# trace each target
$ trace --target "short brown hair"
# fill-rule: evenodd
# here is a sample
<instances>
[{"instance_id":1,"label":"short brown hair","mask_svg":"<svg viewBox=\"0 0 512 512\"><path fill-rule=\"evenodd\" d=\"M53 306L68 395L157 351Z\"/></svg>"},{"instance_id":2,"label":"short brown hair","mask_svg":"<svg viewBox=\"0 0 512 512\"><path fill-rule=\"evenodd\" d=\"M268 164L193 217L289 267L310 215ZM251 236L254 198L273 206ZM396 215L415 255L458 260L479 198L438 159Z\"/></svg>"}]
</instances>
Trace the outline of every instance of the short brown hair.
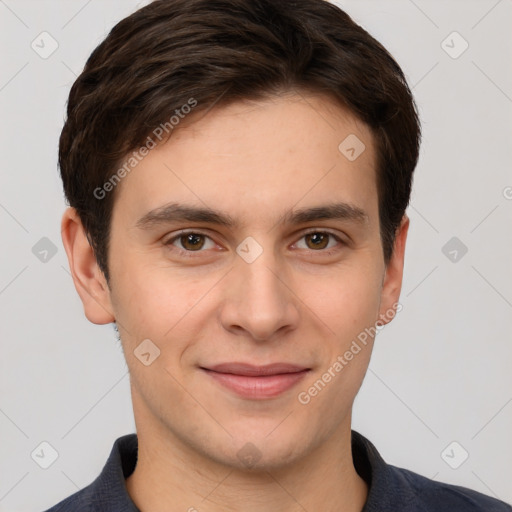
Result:
<instances>
[{"instance_id":1,"label":"short brown hair","mask_svg":"<svg viewBox=\"0 0 512 512\"><path fill-rule=\"evenodd\" d=\"M98 263L108 282L108 245L115 190L101 198L96 191L107 183L129 153L141 147L157 126L169 126L170 117L193 99L196 103L195 111L206 110L216 103L219 107L238 100L265 98L286 91L301 90L324 94L336 100L369 126L374 136L377 156L377 183L382 246L386 265L392 254L396 232L410 199L413 172L417 163L420 140L420 125L415 104L402 70L385 48L339 8L325 0L155 0L118 23L90 56L83 71L72 86L67 106L67 118L60 137L59 163L65 194L70 205L77 210Z\"/></svg>"}]
</instances>

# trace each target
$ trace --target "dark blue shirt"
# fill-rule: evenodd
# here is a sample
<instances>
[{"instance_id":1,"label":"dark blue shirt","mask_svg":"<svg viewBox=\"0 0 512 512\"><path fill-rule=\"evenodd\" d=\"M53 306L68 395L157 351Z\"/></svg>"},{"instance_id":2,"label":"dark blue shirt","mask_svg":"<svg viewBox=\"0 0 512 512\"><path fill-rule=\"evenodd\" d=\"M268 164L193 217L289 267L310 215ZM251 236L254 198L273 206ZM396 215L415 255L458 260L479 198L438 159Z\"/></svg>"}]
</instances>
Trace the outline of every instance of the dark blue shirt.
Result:
<instances>
[{"instance_id":1,"label":"dark blue shirt","mask_svg":"<svg viewBox=\"0 0 512 512\"><path fill-rule=\"evenodd\" d=\"M361 512L512 512L512 507L503 502L472 490L462 487L434 481L408 470L387 464L370 441L352 429L352 449L354 465L357 472L368 483L369 491L366 504ZM138 441L135 433L118 438L115 442L107 462L99 476L90 484L45 512L140 512L131 499L126 489L125 480L135 469L137 459Z\"/></svg>"}]
</instances>

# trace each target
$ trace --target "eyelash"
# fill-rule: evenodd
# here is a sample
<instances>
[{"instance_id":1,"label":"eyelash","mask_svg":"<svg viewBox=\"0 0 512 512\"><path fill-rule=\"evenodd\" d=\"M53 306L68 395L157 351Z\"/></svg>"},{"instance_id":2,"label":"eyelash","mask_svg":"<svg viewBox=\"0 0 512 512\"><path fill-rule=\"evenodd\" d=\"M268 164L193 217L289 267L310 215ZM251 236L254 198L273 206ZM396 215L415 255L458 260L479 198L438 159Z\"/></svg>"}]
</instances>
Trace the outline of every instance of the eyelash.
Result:
<instances>
[{"instance_id":1,"label":"eyelash","mask_svg":"<svg viewBox=\"0 0 512 512\"><path fill-rule=\"evenodd\" d=\"M171 238L166 241L164 245L172 249L170 250L177 250L181 256L188 258L198 257L200 253L205 252L204 250L193 251L189 251L175 247L172 244L181 237L190 234L201 235L213 241L210 236L199 230L184 230L179 232ZM299 240L310 234L326 234L333 238L342 246L348 245L340 237L329 231L317 229L312 229L303 233ZM312 252L317 252L327 256L329 256L341 249L337 248L314 250L309 250Z\"/></svg>"}]
</instances>

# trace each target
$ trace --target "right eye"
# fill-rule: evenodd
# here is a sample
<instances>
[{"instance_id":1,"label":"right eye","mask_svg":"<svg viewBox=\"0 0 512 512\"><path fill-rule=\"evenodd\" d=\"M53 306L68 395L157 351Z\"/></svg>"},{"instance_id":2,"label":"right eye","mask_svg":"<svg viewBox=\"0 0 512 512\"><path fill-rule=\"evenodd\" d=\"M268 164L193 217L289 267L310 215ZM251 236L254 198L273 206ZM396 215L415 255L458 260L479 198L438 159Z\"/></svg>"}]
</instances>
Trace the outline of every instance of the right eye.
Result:
<instances>
[{"instance_id":1,"label":"right eye","mask_svg":"<svg viewBox=\"0 0 512 512\"><path fill-rule=\"evenodd\" d=\"M189 230L190 231L182 231L177 234L166 241L164 245L171 247L177 247L178 252L185 257L191 257L192 255L186 253L201 252L205 252L200 249L205 248L205 244L208 245L205 239L210 240L210 246L205 249L213 248L215 244L211 238L205 234L201 233L201 232Z\"/></svg>"}]
</instances>

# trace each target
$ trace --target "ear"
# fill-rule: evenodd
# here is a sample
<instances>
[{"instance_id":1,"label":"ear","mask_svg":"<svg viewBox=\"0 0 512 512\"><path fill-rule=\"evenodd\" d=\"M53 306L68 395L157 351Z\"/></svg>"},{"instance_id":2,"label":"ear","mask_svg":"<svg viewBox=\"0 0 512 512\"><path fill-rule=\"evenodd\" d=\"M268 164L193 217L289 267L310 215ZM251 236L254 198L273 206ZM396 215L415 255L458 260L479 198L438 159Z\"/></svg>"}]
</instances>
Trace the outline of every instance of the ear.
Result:
<instances>
[{"instance_id":1,"label":"ear","mask_svg":"<svg viewBox=\"0 0 512 512\"><path fill-rule=\"evenodd\" d=\"M390 322L396 314L396 312L401 310L401 306L395 307L399 300L402 284L405 248L409 225L409 218L404 214L395 238L393 253L389 262L386 268L381 291L381 299L378 324L384 325Z\"/></svg>"},{"instance_id":2,"label":"ear","mask_svg":"<svg viewBox=\"0 0 512 512\"><path fill-rule=\"evenodd\" d=\"M61 234L75 287L83 303L85 315L89 321L95 324L107 324L115 321L110 296L110 291L103 273L100 269L95 256L77 212L74 208L68 207L63 215L61 225Z\"/></svg>"}]
</instances>

